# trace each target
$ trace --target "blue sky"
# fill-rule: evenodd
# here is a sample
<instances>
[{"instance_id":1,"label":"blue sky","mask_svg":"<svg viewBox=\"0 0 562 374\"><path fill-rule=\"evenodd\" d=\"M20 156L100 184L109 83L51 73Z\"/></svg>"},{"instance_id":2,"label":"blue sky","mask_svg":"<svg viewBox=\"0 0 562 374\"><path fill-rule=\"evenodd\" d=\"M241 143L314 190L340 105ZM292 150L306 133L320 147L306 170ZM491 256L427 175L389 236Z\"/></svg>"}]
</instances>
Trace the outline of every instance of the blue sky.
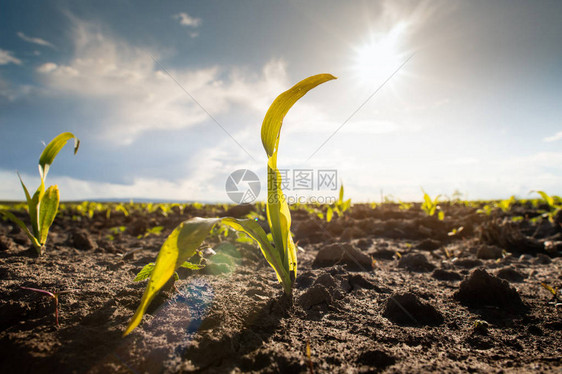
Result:
<instances>
[{"instance_id":1,"label":"blue sky","mask_svg":"<svg viewBox=\"0 0 562 374\"><path fill-rule=\"evenodd\" d=\"M95 1L17 1L3 1L0 7L0 200L23 198L16 171L32 186L38 183L37 162L43 144L62 131L72 131L83 141L77 155L64 148L51 169L48 182L59 185L63 199L140 198L212 201L228 201L224 186L230 172L243 168L253 170L264 180L266 158L259 135L264 113L276 96L303 78L318 73L332 73L339 78L313 90L295 105L285 120L280 142L279 167L283 169L335 169L353 201L379 201L381 190L401 200L420 200L422 187L431 194L451 195L456 189L471 199L484 198L527 197L532 188L562 195L562 3L554 1L283 1L116 1L102 5ZM376 89L411 55L405 66L367 102ZM308 191L313 195L331 195L331 191ZM209 115L239 142L233 141ZM320 147L344 123L340 131Z\"/></svg>"}]
</instances>

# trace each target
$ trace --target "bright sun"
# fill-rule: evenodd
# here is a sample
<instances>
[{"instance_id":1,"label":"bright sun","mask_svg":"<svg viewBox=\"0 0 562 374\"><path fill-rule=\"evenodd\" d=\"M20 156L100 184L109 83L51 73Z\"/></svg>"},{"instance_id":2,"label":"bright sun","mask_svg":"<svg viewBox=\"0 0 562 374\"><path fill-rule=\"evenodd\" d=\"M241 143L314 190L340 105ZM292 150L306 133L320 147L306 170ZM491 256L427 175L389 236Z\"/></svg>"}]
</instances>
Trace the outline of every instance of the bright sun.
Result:
<instances>
[{"instance_id":1,"label":"bright sun","mask_svg":"<svg viewBox=\"0 0 562 374\"><path fill-rule=\"evenodd\" d=\"M373 34L367 42L355 48L355 55L353 69L361 82L368 84L374 84L381 83L391 75L404 61L404 53L400 49L402 40L403 28L398 25L385 34Z\"/></svg>"}]
</instances>

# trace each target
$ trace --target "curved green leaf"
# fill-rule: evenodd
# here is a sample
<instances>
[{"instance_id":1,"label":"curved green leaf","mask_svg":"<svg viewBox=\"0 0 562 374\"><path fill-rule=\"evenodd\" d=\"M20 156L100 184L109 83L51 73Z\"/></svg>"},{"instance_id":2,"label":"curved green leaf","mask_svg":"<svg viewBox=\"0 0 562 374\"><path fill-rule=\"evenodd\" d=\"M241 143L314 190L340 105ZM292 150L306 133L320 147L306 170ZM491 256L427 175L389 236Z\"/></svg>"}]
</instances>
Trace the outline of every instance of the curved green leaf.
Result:
<instances>
[{"instance_id":1,"label":"curved green leaf","mask_svg":"<svg viewBox=\"0 0 562 374\"><path fill-rule=\"evenodd\" d=\"M185 261L195 254L196 250L201 244L212 228L219 220L215 218L195 218L188 221L182 222L168 237L162 246L156 260L153 271L141 300L140 304L130 322L123 336L127 335L140 323L145 312L151 302L160 290L173 275L176 269Z\"/></svg>"},{"instance_id":2,"label":"curved green leaf","mask_svg":"<svg viewBox=\"0 0 562 374\"><path fill-rule=\"evenodd\" d=\"M151 263L146 264L136 276L133 281L138 282L149 278L153 271L155 264L154 262L149 262Z\"/></svg>"},{"instance_id":3,"label":"curved green leaf","mask_svg":"<svg viewBox=\"0 0 562 374\"><path fill-rule=\"evenodd\" d=\"M24 231L31 241L34 247L39 251L40 251L41 245L35 237L29 230L23 221L22 221L18 218L12 213L6 210L0 210L0 214L4 215L6 218L10 220L16 224Z\"/></svg>"},{"instance_id":4,"label":"curved green leaf","mask_svg":"<svg viewBox=\"0 0 562 374\"><path fill-rule=\"evenodd\" d=\"M291 281L290 276L283 264L283 260L278 251L275 250L271 245L266 234L259 224L255 220L247 219L242 220L226 217L221 219L221 223L230 226L236 230L245 232L257 242L265 258L275 271L278 279L282 284L286 293L291 294Z\"/></svg>"},{"instance_id":5,"label":"curved green leaf","mask_svg":"<svg viewBox=\"0 0 562 374\"><path fill-rule=\"evenodd\" d=\"M266 114L262 124L261 133L262 143L268 156L268 190L267 213L268 222L270 226L276 250L282 259L284 269L290 273L291 281L296 280L297 264L296 248L290 233L291 220L289 207L281 188L282 178L277 166L277 154L280 135L283 119L293 105L309 91L319 85L337 77L328 74L320 74L306 78L278 96L271 105Z\"/></svg>"},{"instance_id":6,"label":"curved green leaf","mask_svg":"<svg viewBox=\"0 0 562 374\"><path fill-rule=\"evenodd\" d=\"M42 153L39 160L39 171L42 181L46 178L50 166L53 162L56 156L59 152L66 144L68 140L73 139L75 140L74 149L74 155L78 150L80 142L78 138L73 134L69 132L64 132L55 137L45 148Z\"/></svg>"},{"instance_id":7,"label":"curved green leaf","mask_svg":"<svg viewBox=\"0 0 562 374\"><path fill-rule=\"evenodd\" d=\"M261 134L262 142L268 156L271 157L276 149L283 119L291 107L310 90L323 83L337 78L329 74L318 74L305 79L301 81L294 86L277 97L271 105L266 114L262 125Z\"/></svg>"},{"instance_id":8,"label":"curved green leaf","mask_svg":"<svg viewBox=\"0 0 562 374\"><path fill-rule=\"evenodd\" d=\"M60 195L59 190L57 185L49 187L46 191L44 195L40 205L39 216L39 241L43 247L45 243L48 235L49 229L53 222L57 213L60 199Z\"/></svg>"},{"instance_id":9,"label":"curved green leaf","mask_svg":"<svg viewBox=\"0 0 562 374\"><path fill-rule=\"evenodd\" d=\"M145 312L153 299L179 267L202 268L192 264L186 264L186 260L193 256L205 238L210 232L215 224L221 223L243 232L256 240L264 256L274 269L286 292L290 292L291 282L289 275L281 265L281 260L278 254L271 246L264 231L258 223L250 219L239 220L230 217L222 218L195 218L183 222L172 232L163 245L154 264L147 264L136 277L135 281L146 279L150 274L150 278L140 303L123 336L127 335L140 323Z\"/></svg>"},{"instance_id":10,"label":"curved green leaf","mask_svg":"<svg viewBox=\"0 0 562 374\"><path fill-rule=\"evenodd\" d=\"M541 195L542 198L546 201L550 208L555 206L554 199L545 192L543 191L534 191Z\"/></svg>"}]
</instances>

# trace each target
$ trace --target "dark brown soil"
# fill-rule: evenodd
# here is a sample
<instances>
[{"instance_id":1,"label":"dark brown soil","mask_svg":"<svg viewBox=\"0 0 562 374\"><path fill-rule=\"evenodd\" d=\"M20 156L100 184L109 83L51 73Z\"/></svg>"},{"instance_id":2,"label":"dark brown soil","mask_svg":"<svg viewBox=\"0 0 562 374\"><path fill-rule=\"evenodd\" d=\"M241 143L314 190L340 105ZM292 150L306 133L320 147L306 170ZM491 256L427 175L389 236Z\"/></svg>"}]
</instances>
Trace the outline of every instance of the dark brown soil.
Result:
<instances>
[{"instance_id":1,"label":"dark brown soil","mask_svg":"<svg viewBox=\"0 0 562 374\"><path fill-rule=\"evenodd\" d=\"M423 214L417 206L405 212L392 203L374 208L361 204L328 224L304 210L293 210L293 231L299 246L299 272L292 299L285 297L272 269L253 245L235 242L233 236L214 235L206 244L217 252L206 251L207 267L201 271L179 270L180 279L157 297L141 325L127 338L120 337L140 300L146 282L133 282L134 275L147 263L153 261L166 236L180 222L191 217L227 215L222 207L176 208L171 212L133 213L127 216L115 211L109 218L102 211L89 218L69 208L58 215L49 237L46 254L36 258L23 233L6 221L0 221L0 373L97 373L258 372L271 373L464 372L493 373L518 372L549 373L562 371L562 305L540 283L562 286L561 229L558 223L524 221L512 223L508 214L479 215L475 209L459 205L443 206L447 216L443 222ZM60 327L56 326L52 299L20 287L67 292L60 295ZM532 207L515 206L510 215L537 216ZM161 234L144 236L148 227L165 226ZM252 209L231 208L228 214L245 215ZM463 230L454 236L448 233L462 226Z\"/></svg>"}]
</instances>

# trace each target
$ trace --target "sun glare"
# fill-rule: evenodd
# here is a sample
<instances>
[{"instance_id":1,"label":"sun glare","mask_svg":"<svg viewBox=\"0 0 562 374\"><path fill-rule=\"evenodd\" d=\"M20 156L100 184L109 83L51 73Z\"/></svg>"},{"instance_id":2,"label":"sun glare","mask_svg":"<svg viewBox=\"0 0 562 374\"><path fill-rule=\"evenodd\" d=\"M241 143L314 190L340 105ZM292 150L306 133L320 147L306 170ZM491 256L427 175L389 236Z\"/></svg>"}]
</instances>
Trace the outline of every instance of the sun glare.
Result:
<instances>
[{"instance_id":1,"label":"sun glare","mask_svg":"<svg viewBox=\"0 0 562 374\"><path fill-rule=\"evenodd\" d=\"M368 40L363 44L355 48L355 55L353 67L358 79L362 82L370 85L371 84L381 83L386 79L404 62L405 56L404 51L401 51L402 43L403 28L400 24L391 29L388 33L380 34L372 34Z\"/></svg>"}]
</instances>

